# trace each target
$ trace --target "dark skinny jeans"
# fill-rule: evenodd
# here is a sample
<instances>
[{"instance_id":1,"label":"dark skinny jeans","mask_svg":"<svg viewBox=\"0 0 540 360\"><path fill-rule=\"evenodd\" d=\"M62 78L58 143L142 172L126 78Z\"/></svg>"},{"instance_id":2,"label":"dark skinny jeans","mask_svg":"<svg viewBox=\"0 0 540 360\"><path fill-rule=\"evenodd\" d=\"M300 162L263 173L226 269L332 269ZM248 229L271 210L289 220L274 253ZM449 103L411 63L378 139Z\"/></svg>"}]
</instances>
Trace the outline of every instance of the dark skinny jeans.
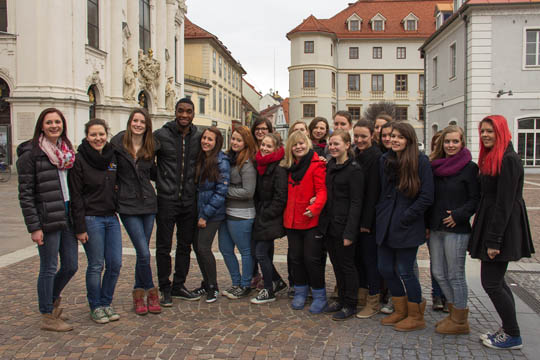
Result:
<instances>
[{"instance_id":1,"label":"dark skinny jeans","mask_svg":"<svg viewBox=\"0 0 540 360\"><path fill-rule=\"evenodd\" d=\"M273 290L273 282L281 279L281 277L277 271L273 263L274 245L274 241L258 241L255 245L255 252L256 258L260 266L264 282L264 288L272 292Z\"/></svg>"},{"instance_id":2,"label":"dark skinny jeans","mask_svg":"<svg viewBox=\"0 0 540 360\"><path fill-rule=\"evenodd\" d=\"M193 245L194 250L199 267L200 268L206 290L208 290L210 286L215 286L217 289L217 279L216 262L212 250L212 245L218 229L222 221L215 221L211 222L207 222L205 228L197 228L195 239Z\"/></svg>"},{"instance_id":3,"label":"dark skinny jeans","mask_svg":"<svg viewBox=\"0 0 540 360\"><path fill-rule=\"evenodd\" d=\"M360 234L356 251L357 255L359 252L362 260L361 264L356 264L363 266L363 273L365 274L367 281L367 287L369 290L369 295L376 295L380 293L382 277L379 272L377 258L377 246L374 233L366 233L364 232ZM363 286L360 282L359 287Z\"/></svg>"},{"instance_id":4,"label":"dark skinny jeans","mask_svg":"<svg viewBox=\"0 0 540 360\"><path fill-rule=\"evenodd\" d=\"M356 242L348 246L344 246L344 240L342 236L337 237L331 236L327 236L325 240L325 245L331 260L335 274L338 291L338 300L340 304L349 308L356 308L358 303L358 282L357 269L355 263L355 256Z\"/></svg>"},{"instance_id":5,"label":"dark skinny jeans","mask_svg":"<svg viewBox=\"0 0 540 360\"><path fill-rule=\"evenodd\" d=\"M383 244L378 247L378 265L380 273L386 281L392 295L396 297L407 296L409 302L422 303L422 298L420 282L414 272L414 268L418 247L406 248L391 248Z\"/></svg>"},{"instance_id":6,"label":"dark skinny jeans","mask_svg":"<svg viewBox=\"0 0 540 360\"><path fill-rule=\"evenodd\" d=\"M325 287L325 268L323 248L323 240L316 226L315 228L303 230L287 229L288 245L288 250L290 257L293 282L295 286L302 286L309 285L314 289L321 289Z\"/></svg>"}]
</instances>

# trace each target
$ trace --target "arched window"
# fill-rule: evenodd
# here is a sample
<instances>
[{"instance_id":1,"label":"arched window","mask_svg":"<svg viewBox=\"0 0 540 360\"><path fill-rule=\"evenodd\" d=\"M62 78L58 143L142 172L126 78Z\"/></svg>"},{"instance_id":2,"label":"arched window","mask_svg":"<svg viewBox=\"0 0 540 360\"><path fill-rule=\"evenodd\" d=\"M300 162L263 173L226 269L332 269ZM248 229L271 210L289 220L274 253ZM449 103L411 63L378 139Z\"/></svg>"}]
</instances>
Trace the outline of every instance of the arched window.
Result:
<instances>
[{"instance_id":1,"label":"arched window","mask_svg":"<svg viewBox=\"0 0 540 360\"><path fill-rule=\"evenodd\" d=\"M10 104L5 99L10 96L10 89L7 83L2 79L0 79L0 160L11 164L11 134L10 129L11 125L11 121Z\"/></svg>"},{"instance_id":2,"label":"arched window","mask_svg":"<svg viewBox=\"0 0 540 360\"><path fill-rule=\"evenodd\" d=\"M540 166L540 116L536 117L530 117L518 119L518 132L517 151L522 161L524 166Z\"/></svg>"},{"instance_id":3,"label":"arched window","mask_svg":"<svg viewBox=\"0 0 540 360\"><path fill-rule=\"evenodd\" d=\"M95 85L91 85L88 90L87 95L88 93L88 99L90 103L89 112L89 119L92 119L96 117L96 106L97 102L96 97L96 89Z\"/></svg>"}]
</instances>

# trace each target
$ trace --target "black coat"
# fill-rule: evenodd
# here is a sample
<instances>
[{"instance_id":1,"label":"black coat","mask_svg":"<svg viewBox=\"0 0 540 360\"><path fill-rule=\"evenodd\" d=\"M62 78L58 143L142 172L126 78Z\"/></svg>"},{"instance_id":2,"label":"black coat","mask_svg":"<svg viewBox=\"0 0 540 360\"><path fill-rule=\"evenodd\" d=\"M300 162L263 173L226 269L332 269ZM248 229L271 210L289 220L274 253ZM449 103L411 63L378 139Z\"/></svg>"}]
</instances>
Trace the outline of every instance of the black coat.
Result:
<instances>
[{"instance_id":1,"label":"black coat","mask_svg":"<svg viewBox=\"0 0 540 360\"><path fill-rule=\"evenodd\" d=\"M524 257L530 257L534 251L528 218L523 195L524 170L520 159L510 143L503 156L500 172L498 176L480 175L481 189L481 196L478 211L473 226L468 248L472 258L478 258L485 261L489 261L487 254L487 248L500 249L500 254L495 257L493 261L516 261Z\"/></svg>"},{"instance_id":2,"label":"black coat","mask_svg":"<svg viewBox=\"0 0 540 360\"><path fill-rule=\"evenodd\" d=\"M196 204L196 186L195 181L196 161L200 148L200 141L201 133L196 126L192 124L188 134L184 137L179 131L175 121L170 121L161 128L155 131L154 136L160 144L156 150L157 162L157 170L156 188L158 198L168 200L180 200L180 206L191 206Z\"/></svg>"},{"instance_id":3,"label":"black coat","mask_svg":"<svg viewBox=\"0 0 540 360\"><path fill-rule=\"evenodd\" d=\"M279 160L268 165L263 175L257 174L257 183L254 198L256 210L256 216L253 227L252 236L255 241L271 241L285 236L285 230L283 226L283 213L287 204L288 188L288 173L283 167L279 166Z\"/></svg>"},{"instance_id":4,"label":"black coat","mask_svg":"<svg viewBox=\"0 0 540 360\"><path fill-rule=\"evenodd\" d=\"M360 220L360 227L368 229L373 233L375 229L375 218L376 216L375 207L378 201L381 187L379 169L379 160L382 155L382 153L376 144L371 146L371 147L360 153L357 148L355 151L356 159L360 165L364 173L365 184L364 189L362 212Z\"/></svg>"},{"instance_id":5,"label":"black coat","mask_svg":"<svg viewBox=\"0 0 540 360\"><path fill-rule=\"evenodd\" d=\"M140 158L136 160L131 156L125 148L122 142L126 131L122 131L112 138L111 143L114 145L118 164L116 182L117 180L117 210L118 214L136 215L153 214L157 213L157 199L155 191L150 181L152 171L155 171L155 164L153 160L147 160Z\"/></svg>"},{"instance_id":6,"label":"black coat","mask_svg":"<svg viewBox=\"0 0 540 360\"><path fill-rule=\"evenodd\" d=\"M17 151L18 159L16 164L18 173L19 189L19 200L26 226L29 233L39 230L45 232L49 232L66 229L68 226L68 220L65 207L65 200L63 196L57 167L50 162L46 154L38 147L34 148L30 140L18 145Z\"/></svg>"},{"instance_id":7,"label":"black coat","mask_svg":"<svg viewBox=\"0 0 540 360\"><path fill-rule=\"evenodd\" d=\"M452 176L439 177L434 175L435 195L435 200L428 212L427 221L427 227L432 231L442 231L462 234L471 232L470 219L476 211L480 197L480 186L478 180L478 167L474 162L470 161L460 172ZM443 224L442 220L450 215L446 211L448 210L452 211L452 217L457 226L451 228Z\"/></svg>"},{"instance_id":8,"label":"black coat","mask_svg":"<svg viewBox=\"0 0 540 360\"><path fill-rule=\"evenodd\" d=\"M419 246L425 242L425 213L432 204L434 199L434 190L433 177L430 162L426 155L420 154L418 160L418 173L421 184L418 194L413 198L408 197L397 189L397 185L390 177L385 168L385 160L391 152L389 151L380 158L381 191L379 201L376 207L376 240L378 245L385 245L391 248L409 248Z\"/></svg>"},{"instance_id":9,"label":"black coat","mask_svg":"<svg viewBox=\"0 0 540 360\"><path fill-rule=\"evenodd\" d=\"M360 228L360 218L363 204L364 184L364 174L359 164L350 157L344 164L337 164L334 157L328 162L326 175L327 201L319 219L319 228L322 234L328 236L356 241Z\"/></svg>"}]
</instances>

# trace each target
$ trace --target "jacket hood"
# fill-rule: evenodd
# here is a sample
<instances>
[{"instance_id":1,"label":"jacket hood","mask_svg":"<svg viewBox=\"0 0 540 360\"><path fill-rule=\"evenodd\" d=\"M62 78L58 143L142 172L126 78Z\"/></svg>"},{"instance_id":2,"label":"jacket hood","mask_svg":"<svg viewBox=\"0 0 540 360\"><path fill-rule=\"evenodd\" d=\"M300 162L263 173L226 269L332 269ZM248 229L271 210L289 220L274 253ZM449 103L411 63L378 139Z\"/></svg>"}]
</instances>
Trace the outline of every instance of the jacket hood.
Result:
<instances>
[{"instance_id":1,"label":"jacket hood","mask_svg":"<svg viewBox=\"0 0 540 360\"><path fill-rule=\"evenodd\" d=\"M33 149L32 140L27 140L19 145L17 148L17 157L19 157L26 152L34 150Z\"/></svg>"},{"instance_id":2,"label":"jacket hood","mask_svg":"<svg viewBox=\"0 0 540 360\"><path fill-rule=\"evenodd\" d=\"M123 130L119 132L119 133L112 137L110 143L113 144L116 148L121 147L123 146L122 140L123 142L123 138L126 132L127 131Z\"/></svg>"}]
</instances>

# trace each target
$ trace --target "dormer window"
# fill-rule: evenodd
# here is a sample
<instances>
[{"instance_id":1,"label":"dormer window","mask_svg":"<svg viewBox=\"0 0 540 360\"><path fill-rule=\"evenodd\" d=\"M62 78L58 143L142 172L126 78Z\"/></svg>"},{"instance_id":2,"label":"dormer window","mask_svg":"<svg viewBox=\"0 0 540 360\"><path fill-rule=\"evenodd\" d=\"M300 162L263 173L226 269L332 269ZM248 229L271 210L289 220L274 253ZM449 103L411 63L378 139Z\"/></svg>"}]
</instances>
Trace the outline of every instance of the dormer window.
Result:
<instances>
[{"instance_id":1,"label":"dormer window","mask_svg":"<svg viewBox=\"0 0 540 360\"><path fill-rule=\"evenodd\" d=\"M420 19L411 12L402 20L402 22L405 31L417 31L418 29L418 20Z\"/></svg>"},{"instance_id":2,"label":"dormer window","mask_svg":"<svg viewBox=\"0 0 540 360\"><path fill-rule=\"evenodd\" d=\"M370 21L371 23L372 31L384 31L385 29L385 23L387 19L379 13L377 13Z\"/></svg>"},{"instance_id":3,"label":"dormer window","mask_svg":"<svg viewBox=\"0 0 540 360\"><path fill-rule=\"evenodd\" d=\"M361 29L362 18L360 17L355 13L354 13L346 20L347 26L349 31L360 31Z\"/></svg>"}]
</instances>

